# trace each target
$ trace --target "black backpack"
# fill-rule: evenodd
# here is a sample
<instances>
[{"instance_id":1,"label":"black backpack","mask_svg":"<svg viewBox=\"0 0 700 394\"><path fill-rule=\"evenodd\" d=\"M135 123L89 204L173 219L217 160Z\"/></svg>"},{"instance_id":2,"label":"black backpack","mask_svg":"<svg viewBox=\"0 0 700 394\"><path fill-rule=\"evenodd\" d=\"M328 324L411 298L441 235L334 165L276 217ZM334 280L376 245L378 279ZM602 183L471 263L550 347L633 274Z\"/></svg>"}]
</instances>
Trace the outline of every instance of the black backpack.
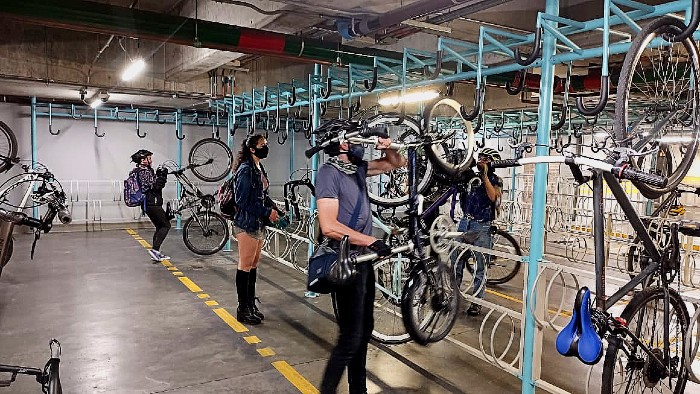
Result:
<instances>
[{"instance_id":1,"label":"black backpack","mask_svg":"<svg viewBox=\"0 0 700 394\"><path fill-rule=\"evenodd\" d=\"M220 187L217 195L217 199L219 203L219 207L222 214L226 219L232 220L237 212L238 212L238 208L235 202L235 177L231 177L223 183Z\"/></svg>"}]
</instances>

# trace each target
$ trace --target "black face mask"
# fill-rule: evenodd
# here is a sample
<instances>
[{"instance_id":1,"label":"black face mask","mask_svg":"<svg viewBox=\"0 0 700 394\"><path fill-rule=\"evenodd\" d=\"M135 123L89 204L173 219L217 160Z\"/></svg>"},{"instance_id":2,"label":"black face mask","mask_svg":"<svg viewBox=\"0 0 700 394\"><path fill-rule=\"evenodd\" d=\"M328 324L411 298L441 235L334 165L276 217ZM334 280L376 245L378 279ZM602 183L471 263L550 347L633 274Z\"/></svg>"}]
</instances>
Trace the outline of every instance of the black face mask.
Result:
<instances>
[{"instance_id":1,"label":"black face mask","mask_svg":"<svg viewBox=\"0 0 700 394\"><path fill-rule=\"evenodd\" d=\"M260 159L264 159L268 156L269 152L269 147L266 145L262 146L264 147L259 148L255 148L255 152L253 154Z\"/></svg>"},{"instance_id":2,"label":"black face mask","mask_svg":"<svg viewBox=\"0 0 700 394\"><path fill-rule=\"evenodd\" d=\"M352 164L359 165L362 161L364 156L365 150L364 145L360 144L350 144L347 154L348 158Z\"/></svg>"}]
</instances>

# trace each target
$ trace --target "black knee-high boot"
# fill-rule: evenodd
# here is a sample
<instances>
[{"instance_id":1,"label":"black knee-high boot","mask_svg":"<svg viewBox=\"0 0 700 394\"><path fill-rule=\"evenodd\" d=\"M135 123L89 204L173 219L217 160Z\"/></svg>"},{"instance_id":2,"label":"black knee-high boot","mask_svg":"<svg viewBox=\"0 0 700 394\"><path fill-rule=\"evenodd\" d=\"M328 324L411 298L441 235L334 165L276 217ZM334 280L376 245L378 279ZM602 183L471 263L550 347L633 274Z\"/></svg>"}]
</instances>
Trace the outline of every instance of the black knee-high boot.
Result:
<instances>
[{"instance_id":1,"label":"black knee-high boot","mask_svg":"<svg viewBox=\"0 0 700 394\"><path fill-rule=\"evenodd\" d=\"M257 307L256 302L257 298L255 294L256 292L256 288L257 268L253 268L249 273L248 286L248 298L253 315L257 317L261 320L263 320L264 316Z\"/></svg>"},{"instance_id":2,"label":"black knee-high boot","mask_svg":"<svg viewBox=\"0 0 700 394\"><path fill-rule=\"evenodd\" d=\"M242 323L246 323L255 325L260 323L262 321L253 314L250 305L251 301L248 296L248 289L250 273L242 270L237 270L236 279L236 285L238 297L237 320Z\"/></svg>"}]
</instances>

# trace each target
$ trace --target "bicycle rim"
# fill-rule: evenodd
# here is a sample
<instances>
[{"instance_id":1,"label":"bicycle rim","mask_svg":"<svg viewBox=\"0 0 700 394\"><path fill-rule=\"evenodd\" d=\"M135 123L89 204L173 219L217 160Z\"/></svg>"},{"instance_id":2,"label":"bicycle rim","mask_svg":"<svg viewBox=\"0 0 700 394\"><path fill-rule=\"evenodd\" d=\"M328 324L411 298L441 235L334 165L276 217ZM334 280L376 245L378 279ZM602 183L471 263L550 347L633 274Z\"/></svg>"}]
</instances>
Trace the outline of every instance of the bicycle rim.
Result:
<instances>
[{"instance_id":1,"label":"bicycle rim","mask_svg":"<svg viewBox=\"0 0 700 394\"><path fill-rule=\"evenodd\" d=\"M435 142L426 148L427 155L433 164L441 171L451 177L458 177L468 170L472 164L475 148L474 134L471 122L465 120L460 113L462 105L453 99L442 98L426 108L424 113L425 125L424 134L429 136Z\"/></svg>"},{"instance_id":2,"label":"bicycle rim","mask_svg":"<svg viewBox=\"0 0 700 394\"><path fill-rule=\"evenodd\" d=\"M196 177L205 182L216 182L225 178L230 172L232 160L232 153L228 146L220 140L213 138L208 138L197 142L192 148L189 155L189 164L201 164L211 160L213 161L209 164L194 168L192 170Z\"/></svg>"},{"instance_id":3,"label":"bicycle rim","mask_svg":"<svg viewBox=\"0 0 700 394\"><path fill-rule=\"evenodd\" d=\"M406 330L401 314L401 292L407 276L407 272L410 262L407 255L398 255L378 262L374 265L375 279L374 323L374 329L371 337L381 343L396 344L408 342L411 338Z\"/></svg>"},{"instance_id":4,"label":"bicycle rim","mask_svg":"<svg viewBox=\"0 0 700 394\"><path fill-rule=\"evenodd\" d=\"M408 186L408 171L407 167L401 167L384 174L377 175L367 178L368 193L370 201L375 204L387 207L397 206L407 204L409 199ZM396 114L381 114L368 120L368 127L383 125L387 126L390 138L394 141L401 143L415 142L420 136L420 127L416 121L408 117L401 118ZM426 158L424 149L421 147L416 150L417 158L416 178L418 194L429 188L433 172L433 166ZM383 157L383 151L368 147L365 153L365 160L373 160ZM406 157L406 152L402 149L401 154ZM398 119L402 121L397 124Z\"/></svg>"},{"instance_id":5,"label":"bicycle rim","mask_svg":"<svg viewBox=\"0 0 700 394\"><path fill-rule=\"evenodd\" d=\"M522 262L495 255L491 255L487 271L487 284L492 285L506 283L515 277L519 271ZM507 232L499 229L493 236L493 249L500 252L521 256L522 252L520 247L516 240Z\"/></svg>"},{"instance_id":6,"label":"bicycle rim","mask_svg":"<svg viewBox=\"0 0 700 394\"><path fill-rule=\"evenodd\" d=\"M211 255L221 250L224 246L228 237L228 227L225 219L216 213L210 212L190 217L185 223L183 227L183 240L188 248L194 253L201 255Z\"/></svg>"},{"instance_id":7,"label":"bicycle rim","mask_svg":"<svg viewBox=\"0 0 700 394\"><path fill-rule=\"evenodd\" d=\"M670 393L683 393L687 380L687 372L684 366L684 348L689 317L686 307L677 292L669 288L669 348L664 350L664 289L657 287L648 287L634 296L621 315L628 323L629 330L656 355L663 359L667 349L671 359L667 365L671 370L672 377L666 377L658 366L649 360L650 356L628 338L610 340L603 367L602 384L602 394L651 392Z\"/></svg>"},{"instance_id":8,"label":"bicycle rim","mask_svg":"<svg viewBox=\"0 0 700 394\"><path fill-rule=\"evenodd\" d=\"M700 67L697 48L691 39L657 48L659 42L666 43L661 37L678 32L686 26L682 22L670 16L656 19L646 26L637 34L625 59L618 83L615 110L615 135L622 145L645 155L638 158L633 157L632 163L645 171L661 174L669 178L667 186L662 188L650 186L640 182L634 183L645 197L654 199L673 189L682 181L694 159L700 135L700 128L698 116L700 97L698 82Z\"/></svg>"},{"instance_id":9,"label":"bicycle rim","mask_svg":"<svg viewBox=\"0 0 700 394\"><path fill-rule=\"evenodd\" d=\"M412 272L404 287L401 303L402 317L407 331L413 340L422 345L441 340L449 333L456 320L459 297L457 297L455 280L451 270L435 265L428 270L417 269ZM438 288L445 294L440 296ZM429 284L433 281L434 285Z\"/></svg>"},{"instance_id":10,"label":"bicycle rim","mask_svg":"<svg viewBox=\"0 0 700 394\"><path fill-rule=\"evenodd\" d=\"M0 159L6 158L8 159L12 159L16 158L17 154L18 145L16 137L11 129L4 122L0 121ZM0 160L0 172L7 171L13 164L5 160Z\"/></svg>"}]
</instances>

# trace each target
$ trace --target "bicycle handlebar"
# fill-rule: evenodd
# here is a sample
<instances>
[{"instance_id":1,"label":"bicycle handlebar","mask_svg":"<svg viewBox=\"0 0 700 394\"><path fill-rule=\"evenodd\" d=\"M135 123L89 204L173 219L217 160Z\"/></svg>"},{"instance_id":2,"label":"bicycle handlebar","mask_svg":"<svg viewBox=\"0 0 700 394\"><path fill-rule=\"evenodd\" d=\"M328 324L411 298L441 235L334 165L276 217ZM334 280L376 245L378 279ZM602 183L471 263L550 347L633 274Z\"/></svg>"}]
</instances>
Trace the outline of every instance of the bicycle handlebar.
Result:
<instances>
[{"instance_id":1,"label":"bicycle handlebar","mask_svg":"<svg viewBox=\"0 0 700 394\"><path fill-rule=\"evenodd\" d=\"M512 159L498 160L491 163L491 166L495 168L504 168L520 166L528 164L547 163L562 163L580 165L585 165L600 170L611 173L619 179L628 179L635 182L640 182L657 187L665 187L668 182L667 177L638 170L626 164L621 166L616 166L604 161L589 158L562 156L539 156L519 159Z\"/></svg>"},{"instance_id":2,"label":"bicycle handlebar","mask_svg":"<svg viewBox=\"0 0 700 394\"><path fill-rule=\"evenodd\" d=\"M378 127L365 128L362 130L345 133L341 133L337 136L323 142L306 150L305 154L307 158L310 158L320 151L334 143L346 140L352 142L353 137L366 138L372 137L389 138L389 135L385 126L376 126ZM358 143L363 143L363 140L357 140Z\"/></svg>"},{"instance_id":3,"label":"bicycle handlebar","mask_svg":"<svg viewBox=\"0 0 700 394\"><path fill-rule=\"evenodd\" d=\"M367 262L375 260L379 257L377 253L372 253L359 256L351 257L351 263L355 264ZM391 249L392 256L393 255L404 252L409 252L414 249L414 245L412 242L408 242L408 244L398 247Z\"/></svg>"}]
</instances>

